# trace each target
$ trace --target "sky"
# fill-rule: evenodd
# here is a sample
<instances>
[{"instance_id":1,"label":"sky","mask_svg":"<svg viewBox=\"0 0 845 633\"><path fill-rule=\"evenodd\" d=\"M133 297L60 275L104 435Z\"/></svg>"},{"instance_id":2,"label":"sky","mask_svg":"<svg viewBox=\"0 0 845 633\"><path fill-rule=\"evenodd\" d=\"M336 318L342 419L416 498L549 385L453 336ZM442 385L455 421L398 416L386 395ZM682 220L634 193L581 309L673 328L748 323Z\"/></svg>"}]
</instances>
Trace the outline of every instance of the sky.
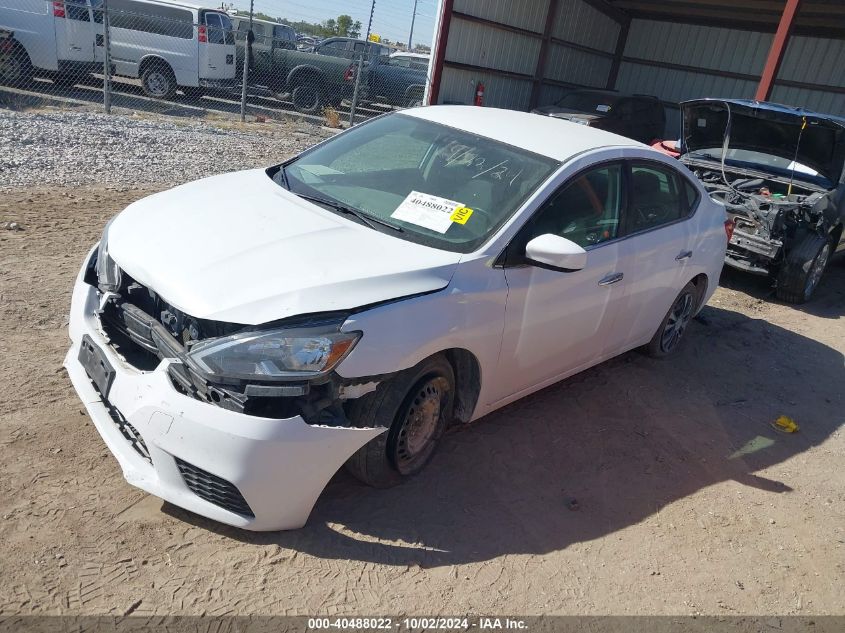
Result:
<instances>
[{"instance_id":1,"label":"sky","mask_svg":"<svg viewBox=\"0 0 845 633\"><path fill-rule=\"evenodd\" d=\"M292 21L303 20L310 22L319 22L345 13L362 23L362 36L365 34L372 0L254 0L255 11L282 18L286 18ZM411 22L414 0L375 0L372 32L393 41L407 43ZM415 44L431 45L438 0L418 0L413 40ZM237 9L249 9L249 0L233 0Z\"/></svg>"}]
</instances>

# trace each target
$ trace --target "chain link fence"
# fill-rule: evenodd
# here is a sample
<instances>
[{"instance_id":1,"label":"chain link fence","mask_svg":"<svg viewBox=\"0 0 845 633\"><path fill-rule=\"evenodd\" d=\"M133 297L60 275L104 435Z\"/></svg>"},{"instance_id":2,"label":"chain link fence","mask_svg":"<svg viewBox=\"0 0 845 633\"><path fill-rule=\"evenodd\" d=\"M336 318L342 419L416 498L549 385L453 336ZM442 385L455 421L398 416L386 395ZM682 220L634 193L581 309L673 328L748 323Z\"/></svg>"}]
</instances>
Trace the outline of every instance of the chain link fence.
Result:
<instances>
[{"instance_id":1,"label":"chain link fence","mask_svg":"<svg viewBox=\"0 0 845 633\"><path fill-rule=\"evenodd\" d=\"M108 113L111 105L156 111L178 107L220 111L234 115L275 118L286 112L316 118L334 127L357 122L390 110L422 104L428 77L428 57L395 51L379 43L335 36L310 47L300 44L291 26L258 19L248 13L232 13L177 0L0 0L0 90L101 103Z\"/></svg>"}]
</instances>

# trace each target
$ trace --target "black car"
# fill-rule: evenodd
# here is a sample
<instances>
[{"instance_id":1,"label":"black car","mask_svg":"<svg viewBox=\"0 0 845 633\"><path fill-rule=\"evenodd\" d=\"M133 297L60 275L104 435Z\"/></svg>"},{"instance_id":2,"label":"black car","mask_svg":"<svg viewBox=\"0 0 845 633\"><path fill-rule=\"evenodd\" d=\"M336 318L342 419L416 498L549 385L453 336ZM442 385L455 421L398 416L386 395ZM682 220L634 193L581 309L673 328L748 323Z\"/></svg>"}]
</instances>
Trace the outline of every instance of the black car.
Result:
<instances>
[{"instance_id":1,"label":"black car","mask_svg":"<svg viewBox=\"0 0 845 633\"><path fill-rule=\"evenodd\" d=\"M724 204L734 225L726 256L726 265L754 274L771 276L775 280L777 297L787 302L802 303L812 296L833 253L843 248L843 221L845 217L845 185L842 180L845 161L845 118L769 103L745 100L703 99L682 103L681 160L693 171L714 199Z\"/></svg>"},{"instance_id":2,"label":"black car","mask_svg":"<svg viewBox=\"0 0 845 633\"><path fill-rule=\"evenodd\" d=\"M608 131L649 144L655 140L663 137L666 120L663 103L656 97L647 95L625 95L614 91L578 89L569 92L555 104L535 109L534 113L563 119Z\"/></svg>"}]
</instances>

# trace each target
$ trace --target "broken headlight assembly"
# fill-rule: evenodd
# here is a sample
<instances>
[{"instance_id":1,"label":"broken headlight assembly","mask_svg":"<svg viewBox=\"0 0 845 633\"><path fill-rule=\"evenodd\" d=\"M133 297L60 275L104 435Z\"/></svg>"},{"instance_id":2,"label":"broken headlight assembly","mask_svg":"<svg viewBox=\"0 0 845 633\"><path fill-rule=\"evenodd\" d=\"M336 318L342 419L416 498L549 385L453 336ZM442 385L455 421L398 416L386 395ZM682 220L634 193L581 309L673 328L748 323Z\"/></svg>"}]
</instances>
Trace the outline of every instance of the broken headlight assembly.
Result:
<instances>
[{"instance_id":1,"label":"broken headlight assembly","mask_svg":"<svg viewBox=\"0 0 845 633\"><path fill-rule=\"evenodd\" d=\"M198 342L192 345L184 359L197 370L209 378L242 380L247 381L266 381L293 380L319 376L329 373L353 348L361 336L361 332L341 332L335 328L286 328L240 332L232 335Z\"/></svg>"},{"instance_id":2,"label":"broken headlight assembly","mask_svg":"<svg viewBox=\"0 0 845 633\"><path fill-rule=\"evenodd\" d=\"M98 246L96 265L97 280L99 289L103 292L115 292L120 288L121 282L121 271L119 267L109 255L108 242L108 236L110 227L114 219L112 219L107 224L104 230Z\"/></svg>"}]
</instances>

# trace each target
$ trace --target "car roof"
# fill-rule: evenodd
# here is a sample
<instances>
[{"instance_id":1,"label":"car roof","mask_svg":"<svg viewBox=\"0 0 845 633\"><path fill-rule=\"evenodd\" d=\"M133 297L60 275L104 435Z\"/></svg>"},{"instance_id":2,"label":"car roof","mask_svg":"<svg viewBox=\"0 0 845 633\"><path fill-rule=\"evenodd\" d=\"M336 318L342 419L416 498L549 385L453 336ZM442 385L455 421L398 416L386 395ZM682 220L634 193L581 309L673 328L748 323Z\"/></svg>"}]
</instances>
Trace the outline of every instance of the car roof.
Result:
<instances>
[{"instance_id":1,"label":"car roof","mask_svg":"<svg viewBox=\"0 0 845 633\"><path fill-rule=\"evenodd\" d=\"M253 23L259 23L267 25L286 27L292 30L294 29L291 26L283 23L276 22L270 21L272 20L261 19L253 17ZM249 21L249 15L230 15L230 19L247 22Z\"/></svg>"},{"instance_id":2,"label":"car roof","mask_svg":"<svg viewBox=\"0 0 845 633\"><path fill-rule=\"evenodd\" d=\"M217 7L213 6L213 2L209 1L208 3L199 3L188 0L139 0L142 2L186 8L216 12L226 14L228 15L226 11Z\"/></svg>"},{"instance_id":3,"label":"car roof","mask_svg":"<svg viewBox=\"0 0 845 633\"><path fill-rule=\"evenodd\" d=\"M439 105L402 110L402 114L434 122L527 150L562 162L582 152L602 147L633 147L644 148L648 146L631 139L598 129L542 115L510 110L484 107Z\"/></svg>"}]
</instances>

